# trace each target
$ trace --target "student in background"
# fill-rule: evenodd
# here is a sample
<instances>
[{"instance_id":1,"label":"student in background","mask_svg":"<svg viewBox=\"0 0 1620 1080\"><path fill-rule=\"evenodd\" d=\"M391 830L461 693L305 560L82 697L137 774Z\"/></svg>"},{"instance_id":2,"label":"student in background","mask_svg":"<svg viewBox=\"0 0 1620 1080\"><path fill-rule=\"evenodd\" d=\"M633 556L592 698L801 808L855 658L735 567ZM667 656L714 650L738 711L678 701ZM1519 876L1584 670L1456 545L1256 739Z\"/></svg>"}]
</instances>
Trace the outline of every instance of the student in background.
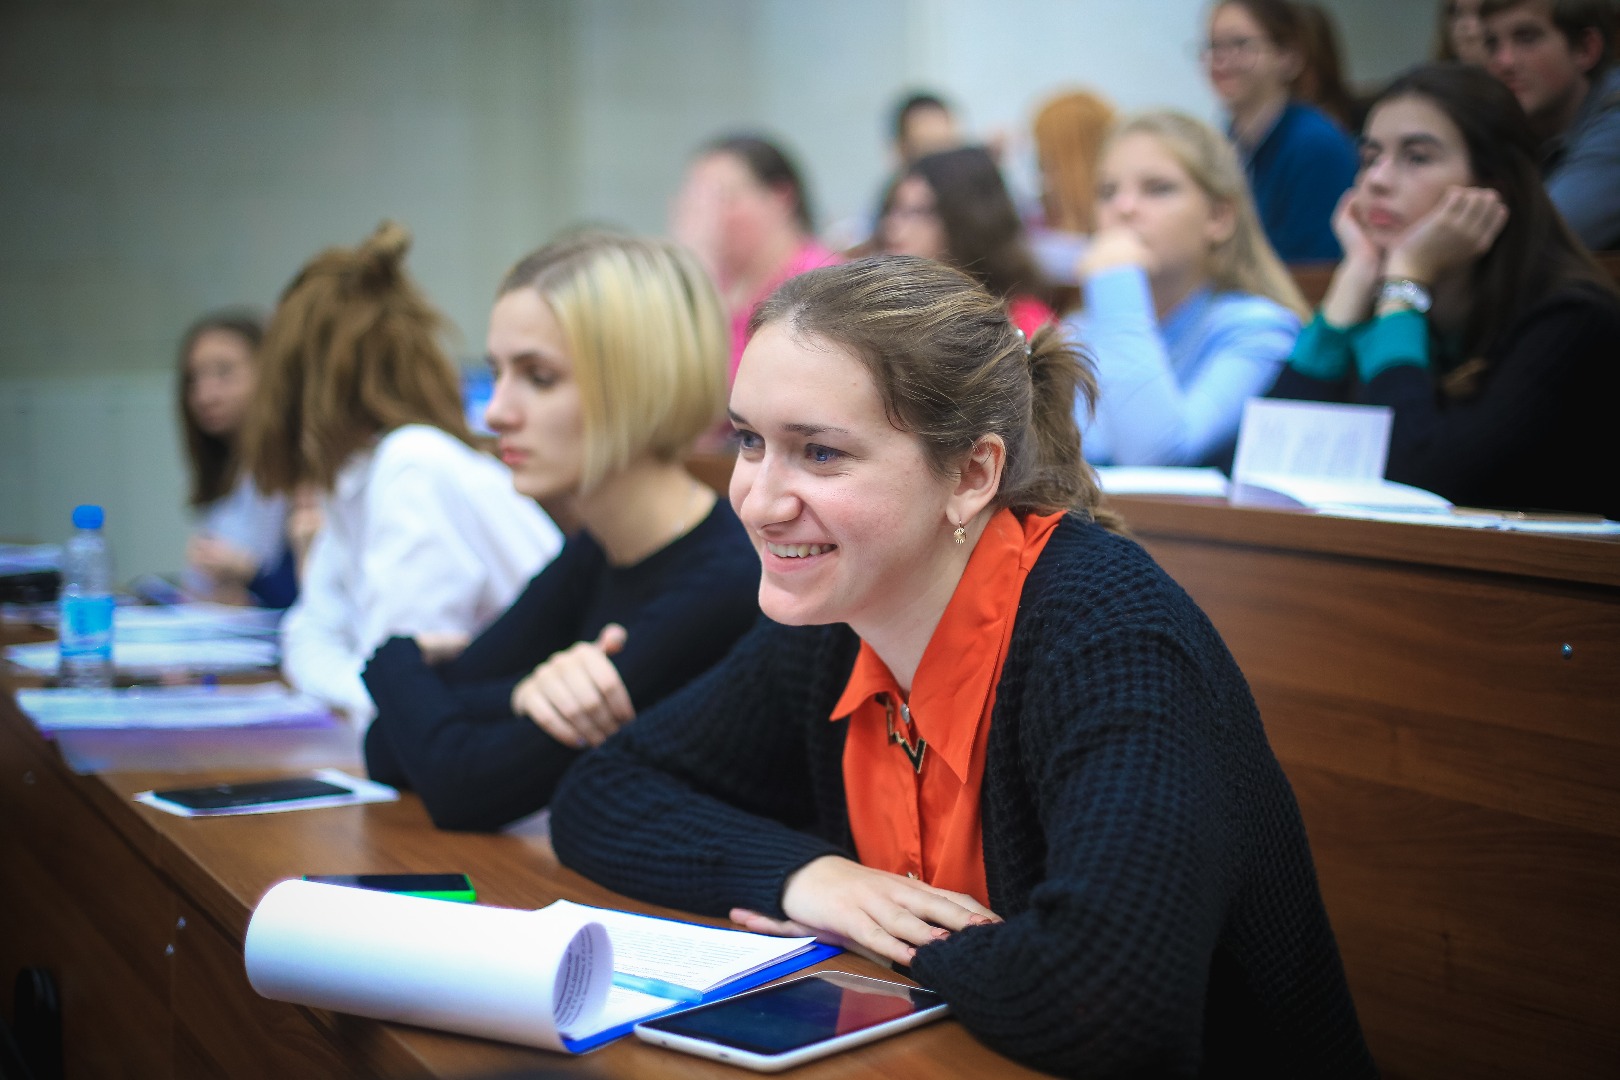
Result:
<instances>
[{"instance_id":1,"label":"student in background","mask_svg":"<svg viewBox=\"0 0 1620 1080\"><path fill-rule=\"evenodd\" d=\"M1614 363L1614 342L1620 339L1620 297L1553 208L1536 172L1534 136L1511 94L1482 70L1455 65L1418 68L1397 79L1374 103L1363 138L1361 176L1341 204L1334 223L1346 250L1315 319L1303 333L1271 396L1384 405L1395 411L1386 475L1464 504L1620 514L1620 457L1612 432L1612 405L1620 396L1620 368Z\"/></svg>"},{"instance_id":2,"label":"student in background","mask_svg":"<svg viewBox=\"0 0 1620 1080\"><path fill-rule=\"evenodd\" d=\"M1321 4L1295 2L1302 32L1302 64L1293 88L1296 98L1318 108L1346 132L1360 131L1365 114L1344 82L1344 63L1337 28L1329 11Z\"/></svg>"},{"instance_id":3,"label":"student in background","mask_svg":"<svg viewBox=\"0 0 1620 1080\"><path fill-rule=\"evenodd\" d=\"M1434 59L1441 62L1454 61L1480 67L1486 66L1488 56L1484 44L1483 24L1480 18L1481 0L1441 0L1437 7L1438 19Z\"/></svg>"},{"instance_id":4,"label":"student in background","mask_svg":"<svg viewBox=\"0 0 1620 1080\"><path fill-rule=\"evenodd\" d=\"M366 763L373 778L416 790L440 828L495 829L546 805L560 775L581 753L715 663L757 618L758 560L733 511L682 467L682 456L720 417L726 388L727 328L712 286L692 256L669 242L586 234L554 243L524 258L504 279L490 320L488 354L496 382L486 415L519 493L542 502L564 497L574 505L584 526L502 616L458 656L435 666L418 641L399 636L381 645L363 675L379 713L366 735Z\"/></svg>"},{"instance_id":5,"label":"student in background","mask_svg":"<svg viewBox=\"0 0 1620 1080\"><path fill-rule=\"evenodd\" d=\"M261 490L282 495L308 483L325 494L325 522L313 541L299 598L282 624L283 672L292 684L342 710L358 722L369 722L374 707L360 679L362 665L378 644L395 634L432 635L436 648L453 652L509 605L521 587L561 546L561 536L535 503L513 491L509 471L475 446L462 416L457 373L439 343L443 322L403 269L409 234L387 222L359 247L327 249L307 263L283 293L261 351L261 382L246 428L246 459Z\"/></svg>"},{"instance_id":6,"label":"student in background","mask_svg":"<svg viewBox=\"0 0 1620 1080\"><path fill-rule=\"evenodd\" d=\"M1194 465L1218 463L1230 458L1246 399L1264 394L1280 373L1309 308L1264 236L1232 145L1209 126L1181 114L1157 111L1126 120L1108 140L1099 176L1097 233L1076 271L1083 283L1083 309L1070 322L1076 337L1095 356L1100 390L1094 413L1076 403L1088 461L1113 465Z\"/></svg>"},{"instance_id":7,"label":"student in background","mask_svg":"<svg viewBox=\"0 0 1620 1080\"><path fill-rule=\"evenodd\" d=\"M936 260L966 271L995 295L1006 300L1012 322L1030 336L1054 318L1051 310L1037 295L1039 276L1025 239L1024 229L995 162L984 148L966 147L923 156L911 164L891 188L885 200L879 233L881 251Z\"/></svg>"},{"instance_id":8,"label":"student in background","mask_svg":"<svg viewBox=\"0 0 1620 1080\"><path fill-rule=\"evenodd\" d=\"M761 623L714 669L625 728L569 771L552 804L552 841L564 864L640 900L733 919L751 931L815 935L898 965L948 1000L955 1018L994 1049L1038 1069L1074 1075L1373 1076L1317 887L1303 824L1241 674L1208 620L1143 551L1098 521L1099 492L1082 458L1071 402L1094 391L1075 353L1052 328L1027 341L1008 321L1002 303L958 271L927 260L886 257L813 271L786 284L761 308L729 402L741 446L730 497L762 560Z\"/></svg>"},{"instance_id":9,"label":"student in background","mask_svg":"<svg viewBox=\"0 0 1620 1080\"><path fill-rule=\"evenodd\" d=\"M261 317L245 311L229 311L204 316L185 333L179 353L178 405L190 478L189 504L196 515L186 554L185 590L202 598L285 608L297 597L297 579L294 555L287 538L288 505L285 496L263 494L241 467L238 438L258 384L258 351L265 331Z\"/></svg>"},{"instance_id":10,"label":"student in background","mask_svg":"<svg viewBox=\"0 0 1620 1080\"><path fill-rule=\"evenodd\" d=\"M1042 220L1030 228L1031 246L1044 279L1057 284L1074 285L1073 269L1095 226L1096 171L1103 141L1115 120L1115 110L1107 100L1091 91L1077 90L1050 97L1037 109L1032 128L1041 182Z\"/></svg>"},{"instance_id":11,"label":"student in background","mask_svg":"<svg viewBox=\"0 0 1620 1080\"><path fill-rule=\"evenodd\" d=\"M1617 17L1613 0L1486 0L1480 5L1488 70L1511 90L1529 118L1532 131L1539 140L1542 175L1552 201L1577 237L1592 250L1620 249L1620 68L1613 61Z\"/></svg>"},{"instance_id":12,"label":"student in background","mask_svg":"<svg viewBox=\"0 0 1620 1080\"><path fill-rule=\"evenodd\" d=\"M1294 88L1305 63L1305 32L1299 12L1289 0L1226 0L1213 8L1204 55L1211 84L1230 115L1230 134L1240 151L1265 232L1278 255L1287 262L1330 260L1341 254L1330 223L1337 200L1355 179L1357 153L1350 137L1319 109L1296 98Z\"/></svg>"},{"instance_id":13,"label":"student in background","mask_svg":"<svg viewBox=\"0 0 1620 1080\"><path fill-rule=\"evenodd\" d=\"M906 96L895 109L891 133L893 154L897 168L906 168L923 156L957 148L965 143L957 118L947 102L941 96L927 92L916 92Z\"/></svg>"},{"instance_id":14,"label":"student in background","mask_svg":"<svg viewBox=\"0 0 1620 1080\"><path fill-rule=\"evenodd\" d=\"M838 261L836 256L816 242L809 194L798 168L778 146L758 136L738 135L720 139L705 147L692 164L674 206L672 226L673 236L695 253L715 280L731 326L731 368L733 372L746 342L748 322L754 308L784 280L805 270Z\"/></svg>"}]
</instances>

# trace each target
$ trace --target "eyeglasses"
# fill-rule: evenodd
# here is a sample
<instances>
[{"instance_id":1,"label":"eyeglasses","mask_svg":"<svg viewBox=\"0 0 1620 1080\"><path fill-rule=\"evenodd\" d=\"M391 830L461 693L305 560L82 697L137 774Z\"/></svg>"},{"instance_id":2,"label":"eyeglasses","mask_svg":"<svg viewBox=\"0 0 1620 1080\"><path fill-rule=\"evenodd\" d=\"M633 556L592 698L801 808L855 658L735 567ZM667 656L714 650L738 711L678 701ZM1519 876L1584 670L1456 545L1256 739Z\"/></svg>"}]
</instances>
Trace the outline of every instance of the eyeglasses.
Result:
<instances>
[{"instance_id":1,"label":"eyeglasses","mask_svg":"<svg viewBox=\"0 0 1620 1080\"><path fill-rule=\"evenodd\" d=\"M1206 63L1212 60L1251 60L1266 47L1269 43L1260 38L1248 37L1236 37L1204 42L1197 50L1197 58Z\"/></svg>"}]
</instances>

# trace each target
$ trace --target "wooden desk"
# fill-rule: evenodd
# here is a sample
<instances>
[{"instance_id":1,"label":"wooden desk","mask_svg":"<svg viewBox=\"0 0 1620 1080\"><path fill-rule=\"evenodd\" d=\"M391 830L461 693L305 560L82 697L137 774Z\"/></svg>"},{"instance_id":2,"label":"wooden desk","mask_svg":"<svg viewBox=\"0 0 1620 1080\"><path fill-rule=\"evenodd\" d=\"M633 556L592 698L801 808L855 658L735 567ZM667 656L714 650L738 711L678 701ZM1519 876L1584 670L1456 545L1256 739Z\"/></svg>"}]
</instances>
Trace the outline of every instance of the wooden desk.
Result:
<instances>
[{"instance_id":1,"label":"wooden desk","mask_svg":"<svg viewBox=\"0 0 1620 1080\"><path fill-rule=\"evenodd\" d=\"M1324 895L1371 1047L1388 1077L1612 1077L1620 1074L1620 543L1359 522L1203 502L1115 498L1134 535L1211 616L1252 686L1272 744L1296 791L1308 828Z\"/></svg>"},{"instance_id":2,"label":"wooden desk","mask_svg":"<svg viewBox=\"0 0 1620 1080\"><path fill-rule=\"evenodd\" d=\"M619 1077L737 1077L737 1070L625 1039L578 1058L295 1007L259 998L246 984L241 945L253 906L271 883L308 873L464 870L489 904L533 908L563 897L586 903L669 913L629 902L560 867L544 837L438 833L414 796L397 803L237 818L183 820L131 803L132 793L154 787L259 776L277 771L272 764L256 770L75 776L0 690L0 927L0 1006L10 1015L11 978L20 965L44 965L56 974L62 996L68 1077L89 1077L472 1077L528 1067ZM1034 1076L980 1045L952 1020L796 1071L804 1079ZM828 965L871 975L888 974L855 957L840 957Z\"/></svg>"}]
</instances>

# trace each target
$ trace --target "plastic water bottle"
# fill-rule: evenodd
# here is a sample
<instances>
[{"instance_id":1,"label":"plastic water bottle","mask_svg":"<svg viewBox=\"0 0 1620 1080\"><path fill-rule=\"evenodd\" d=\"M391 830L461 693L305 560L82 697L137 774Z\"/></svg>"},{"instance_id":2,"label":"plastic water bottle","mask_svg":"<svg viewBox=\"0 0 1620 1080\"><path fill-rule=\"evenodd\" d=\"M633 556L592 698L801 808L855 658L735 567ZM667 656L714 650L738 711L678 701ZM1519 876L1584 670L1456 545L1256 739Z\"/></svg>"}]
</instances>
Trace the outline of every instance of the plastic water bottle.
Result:
<instances>
[{"instance_id":1,"label":"plastic water bottle","mask_svg":"<svg viewBox=\"0 0 1620 1080\"><path fill-rule=\"evenodd\" d=\"M112 573L110 555L102 530L104 515L100 505L80 505L73 511L72 522L76 531L64 547L60 599L59 644L60 655L59 684L66 687L107 688L113 684L113 622L115 601L111 589Z\"/></svg>"}]
</instances>

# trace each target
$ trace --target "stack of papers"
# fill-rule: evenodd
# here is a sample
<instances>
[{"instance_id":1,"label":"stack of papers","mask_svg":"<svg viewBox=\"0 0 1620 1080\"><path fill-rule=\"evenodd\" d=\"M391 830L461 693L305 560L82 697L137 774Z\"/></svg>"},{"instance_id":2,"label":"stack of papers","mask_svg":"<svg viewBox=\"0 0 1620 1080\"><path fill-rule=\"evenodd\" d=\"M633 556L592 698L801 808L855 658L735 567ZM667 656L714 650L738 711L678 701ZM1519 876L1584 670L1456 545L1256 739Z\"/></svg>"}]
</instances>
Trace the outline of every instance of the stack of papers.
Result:
<instances>
[{"instance_id":1,"label":"stack of papers","mask_svg":"<svg viewBox=\"0 0 1620 1080\"><path fill-rule=\"evenodd\" d=\"M310 726L336 722L332 713L318 701L276 682L244 686L201 687L197 686L139 687L109 690L69 688L21 689L15 696L19 707L42 732L97 730L156 730L281 726Z\"/></svg>"},{"instance_id":2,"label":"stack of papers","mask_svg":"<svg viewBox=\"0 0 1620 1080\"><path fill-rule=\"evenodd\" d=\"M277 634L281 611L208 603L192 603L168 606L119 606L114 613L114 666L120 675L136 678L152 678L172 674L229 674L276 667L279 657ZM55 675L59 665L58 647L53 641L8 647L3 655L13 664L32 674Z\"/></svg>"},{"instance_id":3,"label":"stack of papers","mask_svg":"<svg viewBox=\"0 0 1620 1080\"><path fill-rule=\"evenodd\" d=\"M279 662L276 642L242 637L179 641L119 641L114 637L114 665L119 675L136 678L154 678L172 674L226 674L273 668ZM5 658L18 667L32 674L51 676L58 672L60 657L55 641L6 647Z\"/></svg>"}]
</instances>

